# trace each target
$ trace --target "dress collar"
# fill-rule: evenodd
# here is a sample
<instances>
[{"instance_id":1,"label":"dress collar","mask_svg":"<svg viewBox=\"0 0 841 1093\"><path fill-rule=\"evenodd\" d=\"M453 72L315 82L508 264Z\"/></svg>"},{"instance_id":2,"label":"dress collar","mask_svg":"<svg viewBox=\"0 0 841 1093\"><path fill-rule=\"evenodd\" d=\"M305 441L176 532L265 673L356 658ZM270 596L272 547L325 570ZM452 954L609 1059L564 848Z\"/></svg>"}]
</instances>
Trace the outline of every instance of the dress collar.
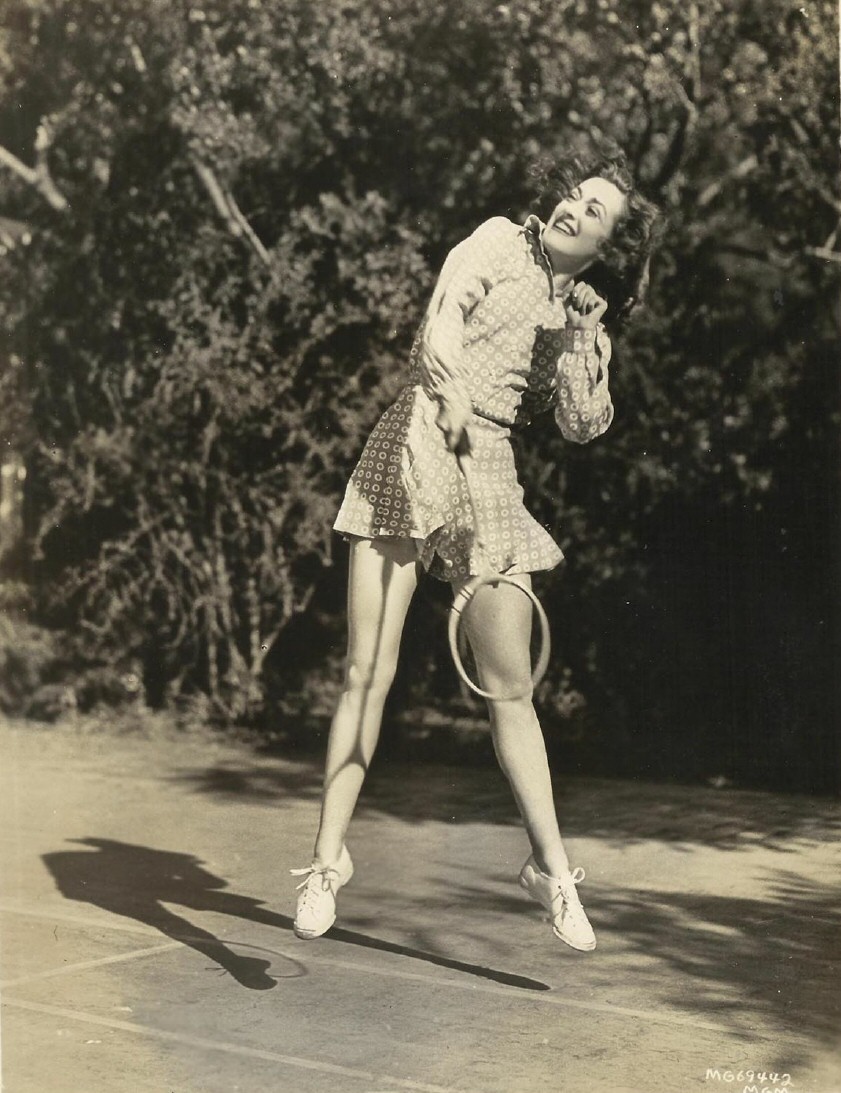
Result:
<instances>
[{"instance_id":1,"label":"dress collar","mask_svg":"<svg viewBox=\"0 0 841 1093\"><path fill-rule=\"evenodd\" d=\"M550 299L554 302L556 294L556 287L555 278L550 260L542 241L542 236L546 225L534 214L530 214L524 222L523 229L532 243L536 258L546 273L550 284Z\"/></svg>"}]
</instances>

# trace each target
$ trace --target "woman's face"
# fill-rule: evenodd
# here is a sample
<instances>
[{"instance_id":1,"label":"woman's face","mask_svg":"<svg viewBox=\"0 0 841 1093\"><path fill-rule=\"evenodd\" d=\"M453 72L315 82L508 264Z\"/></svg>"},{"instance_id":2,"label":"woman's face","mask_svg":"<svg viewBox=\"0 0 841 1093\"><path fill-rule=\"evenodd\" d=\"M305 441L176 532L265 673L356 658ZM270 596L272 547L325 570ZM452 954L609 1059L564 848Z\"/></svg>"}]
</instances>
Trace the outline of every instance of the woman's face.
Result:
<instances>
[{"instance_id":1,"label":"woman's face","mask_svg":"<svg viewBox=\"0 0 841 1093\"><path fill-rule=\"evenodd\" d=\"M616 185L600 177L592 177L583 181L557 205L549 218L543 233L542 240L555 272L573 275L580 272L594 261L605 241L609 239L616 225L625 213L626 198Z\"/></svg>"}]
</instances>

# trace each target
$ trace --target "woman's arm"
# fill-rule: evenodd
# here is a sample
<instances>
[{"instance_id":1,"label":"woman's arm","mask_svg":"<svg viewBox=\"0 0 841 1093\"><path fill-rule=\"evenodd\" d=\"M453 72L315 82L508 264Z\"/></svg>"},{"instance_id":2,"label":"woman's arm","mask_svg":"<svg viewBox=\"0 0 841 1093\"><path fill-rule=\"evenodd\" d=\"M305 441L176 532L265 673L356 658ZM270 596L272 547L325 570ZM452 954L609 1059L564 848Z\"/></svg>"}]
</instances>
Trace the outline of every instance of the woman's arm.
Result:
<instances>
[{"instance_id":1,"label":"woman's arm","mask_svg":"<svg viewBox=\"0 0 841 1093\"><path fill-rule=\"evenodd\" d=\"M564 331L566 346L559 359L556 374L557 396L555 420L565 439L582 444L597 438L609 428L614 416L614 410L608 386L608 368L612 352L610 340L602 326L590 331L568 327Z\"/></svg>"},{"instance_id":2,"label":"woman's arm","mask_svg":"<svg viewBox=\"0 0 841 1093\"><path fill-rule=\"evenodd\" d=\"M564 302L567 324L563 332L565 345L557 364L555 421L565 439L581 444L586 443L603 434L611 424L614 414L608 383L608 368L612 351L610 340L600 320L607 308L607 302L588 285L580 283L575 285Z\"/></svg>"},{"instance_id":3,"label":"woman's arm","mask_svg":"<svg viewBox=\"0 0 841 1093\"><path fill-rule=\"evenodd\" d=\"M439 402L440 408L437 420L451 450L457 447L471 412L471 405L462 364L465 323L472 311L502 276L505 248L517 231L516 226L504 218L498 216L480 225L473 234L453 249L444 263L429 305L422 330L419 361L423 385L428 394Z\"/></svg>"}]
</instances>

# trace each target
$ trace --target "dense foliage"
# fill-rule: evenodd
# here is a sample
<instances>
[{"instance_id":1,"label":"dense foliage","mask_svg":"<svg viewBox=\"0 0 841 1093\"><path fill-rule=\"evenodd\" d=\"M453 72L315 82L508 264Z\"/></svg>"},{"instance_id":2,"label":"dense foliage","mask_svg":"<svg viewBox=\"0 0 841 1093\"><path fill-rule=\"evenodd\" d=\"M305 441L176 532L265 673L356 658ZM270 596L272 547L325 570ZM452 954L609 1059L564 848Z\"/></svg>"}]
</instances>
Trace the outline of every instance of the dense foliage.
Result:
<instances>
[{"instance_id":1,"label":"dense foliage","mask_svg":"<svg viewBox=\"0 0 841 1093\"><path fill-rule=\"evenodd\" d=\"M2 439L27 455L32 580L45 617L79 635L88 658L141 667L152 699L204 693L222 717L254 716L270 696L299 690L340 646L341 577L329 528L345 479L375 418L398 387L413 329L445 251L487 215L521 216L530 208L529 162L594 138L618 141L668 218L646 312L617 336L616 424L604 441L574 451L546 426L524 438L520 455L533 506L566 547L567 575L546 586L561 663L542 700L562 713L581 689L591 710L578 756L590 769L648 769L655 773L748 775L818 785L831 763L837 604L838 99L836 7L827 0L798 6L788 0L624 0L516 0L502 4L441 0L214 0L178 5L152 0L7 0L0 42L0 209L33 237L2 256ZM407 685L430 699L452 687L428 622L415 622L406 639L411 661L424 666Z\"/></svg>"}]
</instances>

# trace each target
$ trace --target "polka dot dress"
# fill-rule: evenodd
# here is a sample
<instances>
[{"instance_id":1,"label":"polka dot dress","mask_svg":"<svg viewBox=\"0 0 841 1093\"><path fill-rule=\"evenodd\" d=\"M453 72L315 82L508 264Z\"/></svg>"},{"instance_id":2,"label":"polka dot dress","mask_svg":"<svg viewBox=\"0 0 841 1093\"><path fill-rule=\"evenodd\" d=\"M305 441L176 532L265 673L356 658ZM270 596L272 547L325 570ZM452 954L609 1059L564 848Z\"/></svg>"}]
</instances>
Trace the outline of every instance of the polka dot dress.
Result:
<instances>
[{"instance_id":1,"label":"polka dot dress","mask_svg":"<svg viewBox=\"0 0 841 1093\"><path fill-rule=\"evenodd\" d=\"M525 424L533 413L552 408L565 437L582 443L604 432L614 415L606 383L610 346L604 333L575 341L565 326L565 311L555 295L550 266L540 243L540 222L531 217L524 227L497 217L483 225L449 255L412 351L407 385L375 426L353 473L334 526L344 536L409 538L415 541L421 563L436 577L456 582L480 571L485 558L497 572L512 574L553 568L564 556L550 535L526 510L510 443L511 426ZM473 412L468 427L473 458L473 492L484 534L484 559L477 548L469 495L459 466L435 421L439 409L422 362L424 344L430 344L452 364Z\"/></svg>"}]
</instances>

